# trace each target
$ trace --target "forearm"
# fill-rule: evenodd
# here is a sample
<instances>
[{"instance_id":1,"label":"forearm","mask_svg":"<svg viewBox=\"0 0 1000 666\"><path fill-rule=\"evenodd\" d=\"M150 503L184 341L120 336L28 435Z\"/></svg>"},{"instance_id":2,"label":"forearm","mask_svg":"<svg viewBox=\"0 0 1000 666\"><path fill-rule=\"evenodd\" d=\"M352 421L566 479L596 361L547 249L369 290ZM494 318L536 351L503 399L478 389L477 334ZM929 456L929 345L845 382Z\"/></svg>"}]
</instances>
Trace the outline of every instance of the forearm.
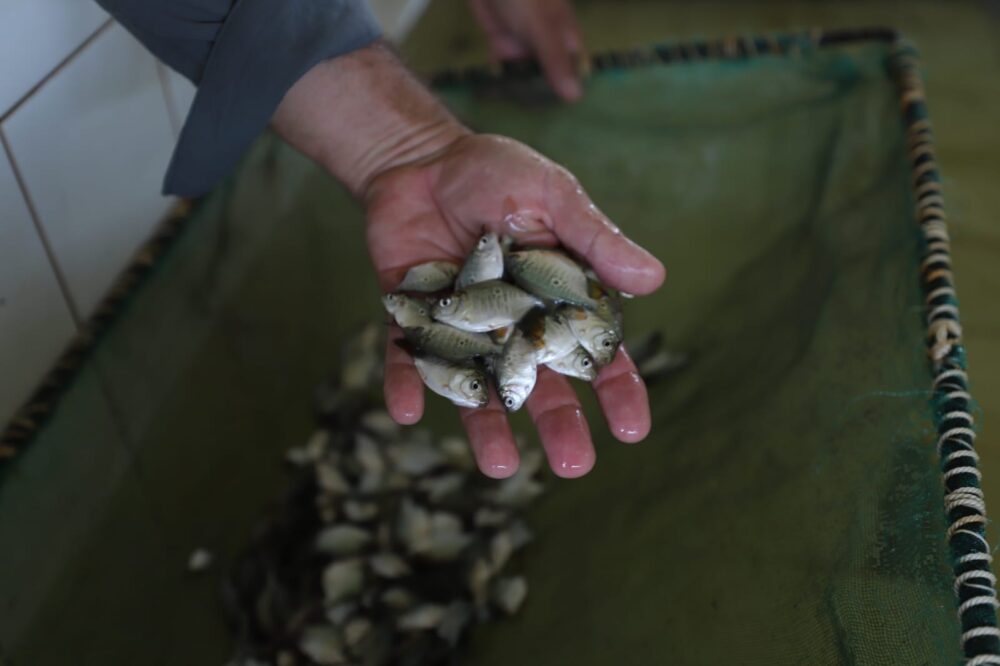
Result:
<instances>
[{"instance_id":1,"label":"forearm","mask_svg":"<svg viewBox=\"0 0 1000 666\"><path fill-rule=\"evenodd\" d=\"M296 148L323 166L358 196L362 196L374 177L394 167L430 156L469 133L421 83L414 78L384 44L378 43L320 63L307 72L288 92L273 117L273 125L278 133Z\"/></svg>"}]
</instances>

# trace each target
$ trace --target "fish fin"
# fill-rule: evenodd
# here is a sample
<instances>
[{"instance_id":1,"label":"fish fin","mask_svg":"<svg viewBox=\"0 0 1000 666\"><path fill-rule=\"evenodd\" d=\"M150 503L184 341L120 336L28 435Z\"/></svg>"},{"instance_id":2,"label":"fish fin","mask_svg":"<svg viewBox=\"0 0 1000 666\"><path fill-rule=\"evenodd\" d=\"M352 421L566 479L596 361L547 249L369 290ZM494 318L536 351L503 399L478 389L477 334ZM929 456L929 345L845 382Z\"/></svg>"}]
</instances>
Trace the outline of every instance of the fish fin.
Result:
<instances>
[{"instance_id":1,"label":"fish fin","mask_svg":"<svg viewBox=\"0 0 1000 666\"><path fill-rule=\"evenodd\" d=\"M540 308L534 308L526 313L519 324L519 328L524 336L536 349L540 349L544 347L546 330L545 319L546 313L544 309Z\"/></svg>"}]
</instances>

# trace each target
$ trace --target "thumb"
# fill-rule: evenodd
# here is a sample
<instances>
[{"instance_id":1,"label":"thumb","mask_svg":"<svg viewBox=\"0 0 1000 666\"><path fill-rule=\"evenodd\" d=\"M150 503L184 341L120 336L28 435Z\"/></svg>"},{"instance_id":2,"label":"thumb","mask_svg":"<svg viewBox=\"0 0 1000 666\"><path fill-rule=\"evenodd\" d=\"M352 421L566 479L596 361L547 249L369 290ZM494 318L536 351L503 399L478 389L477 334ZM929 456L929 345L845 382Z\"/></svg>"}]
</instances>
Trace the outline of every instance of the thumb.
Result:
<instances>
[{"instance_id":1,"label":"thumb","mask_svg":"<svg viewBox=\"0 0 1000 666\"><path fill-rule=\"evenodd\" d=\"M549 208L553 214L553 227L562 244L586 260L604 282L615 289L634 294L648 294L658 289L665 279L665 268L657 258L624 235L591 201L574 177L564 171L560 177L551 179Z\"/></svg>"}]
</instances>

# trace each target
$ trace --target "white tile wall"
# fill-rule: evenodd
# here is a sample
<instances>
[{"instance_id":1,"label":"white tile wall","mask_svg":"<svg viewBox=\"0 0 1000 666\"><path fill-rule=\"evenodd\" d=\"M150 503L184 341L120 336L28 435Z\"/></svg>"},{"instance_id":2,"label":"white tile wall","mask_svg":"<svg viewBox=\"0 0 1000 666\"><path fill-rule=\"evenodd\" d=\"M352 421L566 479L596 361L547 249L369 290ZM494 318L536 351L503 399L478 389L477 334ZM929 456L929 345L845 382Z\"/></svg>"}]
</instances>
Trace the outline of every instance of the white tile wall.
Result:
<instances>
[{"instance_id":1,"label":"white tile wall","mask_svg":"<svg viewBox=\"0 0 1000 666\"><path fill-rule=\"evenodd\" d=\"M1 124L34 206L65 278L77 312L84 316L91 312L127 260L168 208L170 200L159 195L163 175L175 140L154 58L120 26L115 25L98 36L94 42Z\"/></svg>"},{"instance_id":2,"label":"white tile wall","mask_svg":"<svg viewBox=\"0 0 1000 666\"><path fill-rule=\"evenodd\" d=\"M0 149L0 423L5 423L35 387L74 330L74 324L27 208L20 194L13 169Z\"/></svg>"},{"instance_id":3,"label":"white tile wall","mask_svg":"<svg viewBox=\"0 0 1000 666\"><path fill-rule=\"evenodd\" d=\"M172 147L195 93L194 85L157 62L92 0L0 0L0 131L7 140L13 163L23 178L29 199L24 198L5 154L0 150L0 428L35 386L74 332L73 312L85 318L172 201L158 195ZM370 0L389 38L400 41L416 21L429 0ZM44 230L52 256L47 253L38 229ZM64 278L65 292L60 288L57 269Z\"/></svg>"},{"instance_id":4,"label":"white tile wall","mask_svg":"<svg viewBox=\"0 0 1000 666\"><path fill-rule=\"evenodd\" d=\"M91 0L0 0L0 115L2 115L87 39L109 17Z\"/></svg>"},{"instance_id":5,"label":"white tile wall","mask_svg":"<svg viewBox=\"0 0 1000 666\"><path fill-rule=\"evenodd\" d=\"M194 85L184 77L163 64L159 64L160 72L164 85L168 108L175 131L175 135L178 135L194 98L196 89Z\"/></svg>"}]
</instances>

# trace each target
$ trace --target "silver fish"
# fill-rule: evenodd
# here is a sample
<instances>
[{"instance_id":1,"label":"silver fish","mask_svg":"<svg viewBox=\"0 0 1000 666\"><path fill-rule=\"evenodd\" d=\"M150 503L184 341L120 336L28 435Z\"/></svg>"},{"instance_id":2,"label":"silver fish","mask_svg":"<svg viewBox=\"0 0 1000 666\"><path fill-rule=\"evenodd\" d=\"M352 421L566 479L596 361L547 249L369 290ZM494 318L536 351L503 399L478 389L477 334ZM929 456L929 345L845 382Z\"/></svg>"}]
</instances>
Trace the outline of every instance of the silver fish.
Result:
<instances>
[{"instance_id":1,"label":"silver fish","mask_svg":"<svg viewBox=\"0 0 1000 666\"><path fill-rule=\"evenodd\" d=\"M543 304L537 298L508 283L496 280L474 284L449 296L441 298L432 308L432 317L436 320L462 330L474 332L486 332L505 327L519 321L529 310Z\"/></svg>"},{"instance_id":2,"label":"silver fish","mask_svg":"<svg viewBox=\"0 0 1000 666\"><path fill-rule=\"evenodd\" d=\"M382 302L385 309L394 319L397 324L402 327L412 327L430 323L430 307L425 301L401 294L390 293L383 295Z\"/></svg>"},{"instance_id":3,"label":"silver fish","mask_svg":"<svg viewBox=\"0 0 1000 666\"><path fill-rule=\"evenodd\" d=\"M549 362L545 365L551 369L560 374L586 381L593 381L597 375L597 367L593 360L582 346L577 346L574 350L564 356Z\"/></svg>"},{"instance_id":4,"label":"silver fish","mask_svg":"<svg viewBox=\"0 0 1000 666\"><path fill-rule=\"evenodd\" d=\"M583 269L575 262L564 254L553 250L535 249L508 253L506 260L507 268L516 283L529 292L541 298L592 308L596 305L594 301L588 294L588 281Z\"/></svg>"},{"instance_id":5,"label":"silver fish","mask_svg":"<svg viewBox=\"0 0 1000 666\"><path fill-rule=\"evenodd\" d=\"M536 351L535 359L537 364L544 364L567 355L578 346L578 342L567 324L562 317L553 313L543 315L540 311L527 314L521 325L526 338L532 343Z\"/></svg>"},{"instance_id":6,"label":"silver fish","mask_svg":"<svg viewBox=\"0 0 1000 666\"><path fill-rule=\"evenodd\" d=\"M448 361L459 362L500 353L504 347L495 343L487 335L467 332L442 324L432 322L421 326L403 329L404 335L409 343L419 351Z\"/></svg>"},{"instance_id":7,"label":"silver fish","mask_svg":"<svg viewBox=\"0 0 1000 666\"><path fill-rule=\"evenodd\" d=\"M430 292L440 291L451 287L459 271L459 267L453 263L445 261L433 261L417 265L410 268L397 289L401 291Z\"/></svg>"},{"instance_id":8,"label":"silver fish","mask_svg":"<svg viewBox=\"0 0 1000 666\"><path fill-rule=\"evenodd\" d=\"M574 336L600 367L611 362L621 342L621 338L615 331L614 324L607 321L597 313L578 307L565 306L559 310L559 314L563 316Z\"/></svg>"},{"instance_id":9,"label":"silver fish","mask_svg":"<svg viewBox=\"0 0 1000 666\"><path fill-rule=\"evenodd\" d=\"M470 407L484 407L488 402L487 382L485 374L477 368L459 365L430 357L417 356L414 360L418 372L428 388L459 406Z\"/></svg>"},{"instance_id":10,"label":"silver fish","mask_svg":"<svg viewBox=\"0 0 1000 666\"><path fill-rule=\"evenodd\" d=\"M502 353L495 362L494 369L499 396L506 409L513 412L519 409L533 390L537 377L537 365L535 359L535 347L520 330L515 330L505 345Z\"/></svg>"},{"instance_id":11,"label":"silver fish","mask_svg":"<svg viewBox=\"0 0 1000 666\"><path fill-rule=\"evenodd\" d=\"M479 238L476 245L459 272L455 282L455 289L461 290L473 284L501 278L503 274L504 266L503 254L497 234L490 231Z\"/></svg>"}]
</instances>

